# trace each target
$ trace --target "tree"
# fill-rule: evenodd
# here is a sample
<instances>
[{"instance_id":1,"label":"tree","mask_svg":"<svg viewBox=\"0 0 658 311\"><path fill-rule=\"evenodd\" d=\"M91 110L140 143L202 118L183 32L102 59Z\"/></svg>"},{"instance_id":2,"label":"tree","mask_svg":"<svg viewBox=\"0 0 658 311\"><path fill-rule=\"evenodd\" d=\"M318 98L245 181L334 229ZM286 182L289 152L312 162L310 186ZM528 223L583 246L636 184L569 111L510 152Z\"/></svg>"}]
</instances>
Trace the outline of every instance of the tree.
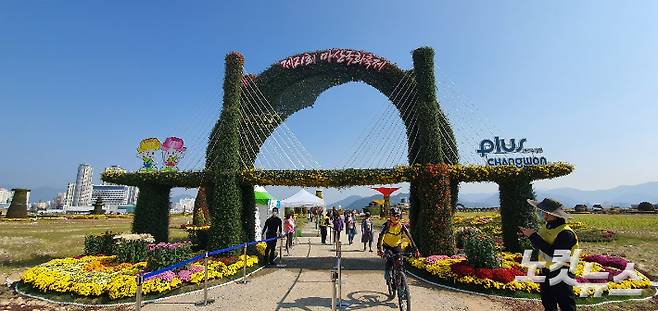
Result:
<instances>
[{"instance_id":1,"label":"tree","mask_svg":"<svg viewBox=\"0 0 658 311\"><path fill-rule=\"evenodd\" d=\"M650 203L645 201L646 202L641 202L638 206L638 210L641 211L654 211L655 209L654 205Z\"/></svg>"},{"instance_id":2,"label":"tree","mask_svg":"<svg viewBox=\"0 0 658 311\"><path fill-rule=\"evenodd\" d=\"M103 209L104 204L102 198L99 196L93 205L94 207L93 211L90 213L96 215L101 215L105 213Z\"/></svg>"}]
</instances>

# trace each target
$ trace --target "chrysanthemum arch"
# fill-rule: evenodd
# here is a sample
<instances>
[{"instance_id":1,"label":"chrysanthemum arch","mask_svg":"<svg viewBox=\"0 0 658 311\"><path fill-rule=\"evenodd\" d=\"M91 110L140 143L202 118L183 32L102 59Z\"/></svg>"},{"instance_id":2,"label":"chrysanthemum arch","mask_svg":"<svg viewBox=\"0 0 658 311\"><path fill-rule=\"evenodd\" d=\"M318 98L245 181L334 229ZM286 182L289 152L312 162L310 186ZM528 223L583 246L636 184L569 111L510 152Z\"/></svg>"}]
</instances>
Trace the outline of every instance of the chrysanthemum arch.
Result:
<instances>
[{"instance_id":1,"label":"chrysanthemum arch","mask_svg":"<svg viewBox=\"0 0 658 311\"><path fill-rule=\"evenodd\" d=\"M243 115L241 129L251 128L255 125L265 131L264 135L240 135L251 140L241 145L240 154L251 165L265 141L280 124L296 112L313 105L320 94L333 87L350 82L362 82L376 89L389 99L391 104L395 106L405 126L408 143L409 162L413 164L421 142L412 138L424 129L418 122L412 122L412 118L403 116L417 115L424 109L418 93L419 88L414 69L405 70L400 68L395 64L371 53L347 49L332 49L328 50L303 53L286 58L274 64L259 75L245 75L242 82L242 90L250 96L242 95L241 105L244 105L244 100L251 100L256 96L261 96L256 100L251 101L249 105L262 105L254 108L263 111L275 111L278 115L274 117L255 114ZM448 144L440 148L452 148L453 152L443 152L443 154L454 154L456 147L448 121L440 111L437 101L432 112L440 112L436 115L445 127L444 132L449 134ZM247 150L249 145L258 146L259 151ZM452 158L450 162L457 162Z\"/></svg>"},{"instance_id":2,"label":"chrysanthemum arch","mask_svg":"<svg viewBox=\"0 0 658 311\"><path fill-rule=\"evenodd\" d=\"M253 184L318 187L335 187L410 182L410 211L411 231L423 254L451 254L454 250L452 219L455 209L459 181L494 181L499 183L504 244L508 250L519 250L522 246L516 234L517 226L536 226L536 216L525 200L533 197L531 180L551 178L568 174L572 169L571 165L559 164L519 169L512 167L465 167L458 165L458 156L454 135L447 119L441 111L436 95L434 72L434 51L425 47L412 51L413 69L405 70L386 60L371 53L346 49L335 49L305 53L289 57L274 64L259 75L244 75L244 57L236 51L227 55L223 87L224 95L221 115L211 132L206 155L206 168L200 172L103 173L103 181L139 186L140 190L133 227L133 232L162 233L156 239L167 240L168 224L168 199L171 188L204 186L205 200L211 212L210 247L221 248L253 239L255 202ZM411 111L418 117L412 122L407 118L401 117L406 129L410 166L387 169L361 169L298 171L265 171L253 170L253 163L264 142L282 122L299 110L313 105L320 94L331 87L360 80L388 97L401 114ZM413 89L413 101L396 96L401 89ZM261 135L245 135L244 129L257 127ZM252 113L240 113L245 104L251 105Z\"/></svg>"}]
</instances>

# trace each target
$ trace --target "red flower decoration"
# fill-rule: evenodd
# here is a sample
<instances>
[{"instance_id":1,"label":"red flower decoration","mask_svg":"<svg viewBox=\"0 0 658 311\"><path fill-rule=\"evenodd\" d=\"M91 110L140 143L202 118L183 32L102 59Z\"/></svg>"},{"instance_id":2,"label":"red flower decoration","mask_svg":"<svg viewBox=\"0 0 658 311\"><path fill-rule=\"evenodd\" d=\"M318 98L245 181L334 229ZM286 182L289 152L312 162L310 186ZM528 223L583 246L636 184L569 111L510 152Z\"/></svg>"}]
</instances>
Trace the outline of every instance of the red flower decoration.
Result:
<instances>
[{"instance_id":1,"label":"red flower decoration","mask_svg":"<svg viewBox=\"0 0 658 311\"><path fill-rule=\"evenodd\" d=\"M460 261L462 262L458 262L451 265L451 271L456 274L460 276L470 276L474 275L475 271L475 269L466 262L468 261Z\"/></svg>"},{"instance_id":2,"label":"red flower decoration","mask_svg":"<svg viewBox=\"0 0 658 311\"><path fill-rule=\"evenodd\" d=\"M493 271L492 269L484 268L479 268L475 270L475 275L477 278L484 279L493 279L494 275L493 276Z\"/></svg>"}]
</instances>

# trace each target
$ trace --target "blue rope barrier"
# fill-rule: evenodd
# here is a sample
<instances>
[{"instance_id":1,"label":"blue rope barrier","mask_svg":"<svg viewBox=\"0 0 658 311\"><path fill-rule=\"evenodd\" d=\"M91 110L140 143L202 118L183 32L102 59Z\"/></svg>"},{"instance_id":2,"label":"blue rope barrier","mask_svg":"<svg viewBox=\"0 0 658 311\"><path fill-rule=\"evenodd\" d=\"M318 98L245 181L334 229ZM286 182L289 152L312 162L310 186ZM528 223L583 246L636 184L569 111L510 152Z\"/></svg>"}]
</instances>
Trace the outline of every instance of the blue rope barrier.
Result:
<instances>
[{"instance_id":1,"label":"blue rope barrier","mask_svg":"<svg viewBox=\"0 0 658 311\"><path fill-rule=\"evenodd\" d=\"M181 267L198 260L201 259L205 258L205 253L204 253L194 257L178 263L162 268L158 270L154 271L144 274L143 275L144 280L146 280L152 277L171 270Z\"/></svg>"},{"instance_id":2,"label":"blue rope barrier","mask_svg":"<svg viewBox=\"0 0 658 311\"><path fill-rule=\"evenodd\" d=\"M168 271L181 267L198 260L206 257L206 253L203 253L194 257L166 267L162 268L158 270L146 273L142 275L144 281L155 276ZM211 256L227 252L244 247L245 244L237 244L232 246L222 249L212 251L207 253L208 256ZM260 241L252 241L246 244L248 246L257 244L261 242L267 242L279 239L284 236L275 237Z\"/></svg>"}]
</instances>

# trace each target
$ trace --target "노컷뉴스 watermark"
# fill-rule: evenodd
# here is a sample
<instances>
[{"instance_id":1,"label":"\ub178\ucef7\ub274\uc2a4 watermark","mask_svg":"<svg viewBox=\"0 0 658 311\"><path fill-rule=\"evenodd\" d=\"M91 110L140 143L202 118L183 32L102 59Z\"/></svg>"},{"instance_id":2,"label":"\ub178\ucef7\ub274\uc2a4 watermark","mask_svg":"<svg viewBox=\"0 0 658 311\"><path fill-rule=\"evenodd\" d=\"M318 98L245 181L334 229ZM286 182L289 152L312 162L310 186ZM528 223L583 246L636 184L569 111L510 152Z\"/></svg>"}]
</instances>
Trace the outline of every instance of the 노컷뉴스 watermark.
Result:
<instances>
[{"instance_id":1,"label":"\ub178\ucef7\ub274\uc2a4 watermark","mask_svg":"<svg viewBox=\"0 0 658 311\"><path fill-rule=\"evenodd\" d=\"M519 282L531 282L542 283L546 281L546 276L540 276L536 275L536 269L547 268L552 272L559 270L559 274L549 279L549 285L553 286L563 282L570 285L580 288L580 297L587 297L590 289L594 289L594 297L601 297L604 291L608 291L609 295L614 296L637 296L642 294L642 289L616 289L608 288L608 283L582 283L569 276L569 272L575 273L581 253L581 249L576 249L572 255L570 250L555 250L552 258L549 258L550 266L546 267L547 262L541 261L531 261L532 250L524 250L521 266L528 269L526 276L516 276L515 280ZM623 271L613 277L613 282L618 283L626 279L641 280L641 278L634 269L634 263L629 262ZM609 272L592 272L593 262L585 262L582 278L590 280L607 280L609 276Z\"/></svg>"}]
</instances>

